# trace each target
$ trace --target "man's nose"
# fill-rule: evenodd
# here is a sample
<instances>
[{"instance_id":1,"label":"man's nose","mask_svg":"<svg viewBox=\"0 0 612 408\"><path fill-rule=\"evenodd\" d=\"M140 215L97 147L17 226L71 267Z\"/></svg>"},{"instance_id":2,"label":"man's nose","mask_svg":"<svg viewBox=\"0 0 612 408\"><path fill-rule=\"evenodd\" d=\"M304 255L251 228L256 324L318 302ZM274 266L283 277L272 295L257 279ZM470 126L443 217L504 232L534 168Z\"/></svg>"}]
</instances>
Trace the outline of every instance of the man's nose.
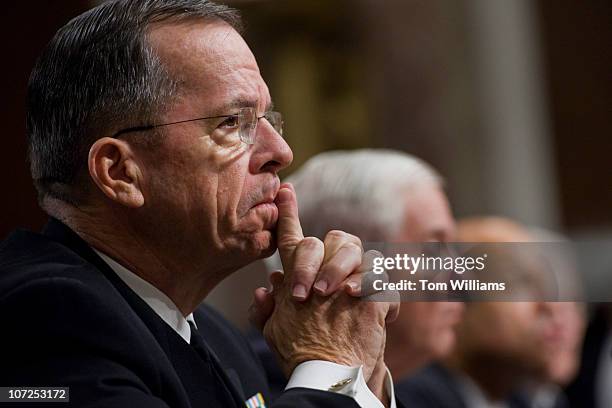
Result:
<instances>
[{"instance_id":1,"label":"man's nose","mask_svg":"<svg viewBox=\"0 0 612 408\"><path fill-rule=\"evenodd\" d=\"M257 134L252 149L253 149L249 169L251 173L270 172L276 173L290 165L293 160L293 154L291 149L284 139L264 117L258 121L256 130Z\"/></svg>"}]
</instances>

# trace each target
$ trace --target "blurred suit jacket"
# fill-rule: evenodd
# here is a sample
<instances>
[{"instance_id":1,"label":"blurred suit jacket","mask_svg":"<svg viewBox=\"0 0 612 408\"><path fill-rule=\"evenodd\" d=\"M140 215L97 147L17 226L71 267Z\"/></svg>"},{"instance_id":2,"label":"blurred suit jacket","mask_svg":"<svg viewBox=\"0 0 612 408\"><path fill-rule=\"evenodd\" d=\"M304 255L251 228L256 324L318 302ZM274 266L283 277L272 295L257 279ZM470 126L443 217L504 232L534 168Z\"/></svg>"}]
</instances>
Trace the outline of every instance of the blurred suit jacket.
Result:
<instances>
[{"instance_id":1,"label":"blurred suit jacket","mask_svg":"<svg viewBox=\"0 0 612 408\"><path fill-rule=\"evenodd\" d=\"M471 408L466 401L458 378L442 365L435 363L427 366L419 371L414 375L400 381L396 384L395 389L396 397L403 401L409 401L410 408ZM510 396L505 402L508 408L529 408L533 406L528 395L521 392L517 392ZM557 408L566 407L563 399L554 402L551 407Z\"/></svg>"},{"instance_id":2,"label":"blurred suit jacket","mask_svg":"<svg viewBox=\"0 0 612 408\"><path fill-rule=\"evenodd\" d=\"M397 397L404 401L410 401L410 408L468 408L461 393L460 387L456 380L448 370L441 365L435 363L425 367L412 376L401 380L395 384L395 393Z\"/></svg>"},{"instance_id":3,"label":"blurred suit jacket","mask_svg":"<svg viewBox=\"0 0 612 408\"><path fill-rule=\"evenodd\" d=\"M75 233L59 221L51 219L42 234L17 230L0 245L0 319L2 331L0 386L69 387L70 406L82 407L161 408L229 407L244 408L246 400L260 393L269 407L357 407L355 401L349 397L329 392L300 388L285 391L273 404L269 401L265 375L257 358L239 332L208 306L201 306L193 313L196 323L214 358L206 359L188 344L115 274L109 266ZM24 407L24 403L16 403L15 407ZM39 408L47 404L35 403Z\"/></svg>"},{"instance_id":4,"label":"blurred suit jacket","mask_svg":"<svg viewBox=\"0 0 612 408\"><path fill-rule=\"evenodd\" d=\"M596 310L592 319L588 325L582 347L581 358L581 362L578 374L574 380L567 388L567 394L572 407L591 408L610 408L608 407L597 407L597 391L598 375L602 361L602 355L607 337L611 334L612 328L609 322L611 312L610 305L602 304ZM609 360L612 356L607 356Z\"/></svg>"}]
</instances>

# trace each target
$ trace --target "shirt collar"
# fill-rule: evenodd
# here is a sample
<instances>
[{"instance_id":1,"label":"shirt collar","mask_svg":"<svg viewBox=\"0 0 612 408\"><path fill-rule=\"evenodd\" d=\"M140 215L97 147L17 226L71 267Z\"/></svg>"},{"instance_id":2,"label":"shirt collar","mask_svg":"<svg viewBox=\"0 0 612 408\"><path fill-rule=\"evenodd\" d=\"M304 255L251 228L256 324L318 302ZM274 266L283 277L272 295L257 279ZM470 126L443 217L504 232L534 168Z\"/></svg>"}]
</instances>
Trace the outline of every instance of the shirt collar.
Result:
<instances>
[{"instance_id":1,"label":"shirt collar","mask_svg":"<svg viewBox=\"0 0 612 408\"><path fill-rule=\"evenodd\" d=\"M188 343L190 343L191 333L191 329L188 322L192 322L197 329L197 327L192 312L185 318L173 301L161 291L150 283L143 279L120 264L105 254L95 249L93 250L105 261L124 283L149 305L158 316L184 339Z\"/></svg>"},{"instance_id":2,"label":"shirt collar","mask_svg":"<svg viewBox=\"0 0 612 408\"><path fill-rule=\"evenodd\" d=\"M490 401L482 389L470 378L466 375L459 375L457 379L462 394L468 407L481 408L508 408L508 404L504 401Z\"/></svg>"}]
</instances>

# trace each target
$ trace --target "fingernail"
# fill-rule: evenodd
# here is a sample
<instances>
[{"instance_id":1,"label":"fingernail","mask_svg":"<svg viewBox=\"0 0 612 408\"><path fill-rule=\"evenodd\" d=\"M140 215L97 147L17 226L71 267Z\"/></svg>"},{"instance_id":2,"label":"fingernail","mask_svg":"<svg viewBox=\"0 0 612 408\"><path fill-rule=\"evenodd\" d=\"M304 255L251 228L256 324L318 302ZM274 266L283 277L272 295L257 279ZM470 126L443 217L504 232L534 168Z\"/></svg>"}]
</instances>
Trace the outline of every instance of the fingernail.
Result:
<instances>
[{"instance_id":1,"label":"fingernail","mask_svg":"<svg viewBox=\"0 0 612 408\"><path fill-rule=\"evenodd\" d=\"M358 290L359 285L355 282L350 282L346 284L350 289L350 290L354 292Z\"/></svg>"},{"instance_id":2,"label":"fingernail","mask_svg":"<svg viewBox=\"0 0 612 408\"><path fill-rule=\"evenodd\" d=\"M324 294L328 286L328 283L324 280L320 280L315 283L314 287L319 293Z\"/></svg>"},{"instance_id":3,"label":"fingernail","mask_svg":"<svg viewBox=\"0 0 612 408\"><path fill-rule=\"evenodd\" d=\"M307 294L305 286L301 284L296 284L293 289L293 293L292 291L293 297L303 300L304 299L305 299Z\"/></svg>"},{"instance_id":4,"label":"fingernail","mask_svg":"<svg viewBox=\"0 0 612 408\"><path fill-rule=\"evenodd\" d=\"M292 194L291 190L285 187L283 188L282 188L278 191L276 199L278 203L280 203L288 201L291 199L291 194Z\"/></svg>"}]
</instances>

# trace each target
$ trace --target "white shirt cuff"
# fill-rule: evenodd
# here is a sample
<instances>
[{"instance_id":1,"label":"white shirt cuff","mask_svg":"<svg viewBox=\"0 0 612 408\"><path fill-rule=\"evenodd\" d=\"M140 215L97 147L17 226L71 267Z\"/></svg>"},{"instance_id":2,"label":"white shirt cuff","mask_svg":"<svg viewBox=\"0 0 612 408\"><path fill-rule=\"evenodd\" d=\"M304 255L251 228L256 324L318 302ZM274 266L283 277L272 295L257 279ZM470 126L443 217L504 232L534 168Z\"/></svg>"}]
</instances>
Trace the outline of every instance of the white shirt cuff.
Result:
<instances>
[{"instance_id":1,"label":"white shirt cuff","mask_svg":"<svg viewBox=\"0 0 612 408\"><path fill-rule=\"evenodd\" d=\"M351 367L321 360L311 360L299 364L294 370L284 390L300 387L333 392L340 394L346 395L354 399L361 408L384 408L383 404L371 391L367 385L363 373L362 366ZM394 389L390 372L387 369L387 375L385 381L386 391L390 398L390 408L396 408Z\"/></svg>"}]
</instances>

